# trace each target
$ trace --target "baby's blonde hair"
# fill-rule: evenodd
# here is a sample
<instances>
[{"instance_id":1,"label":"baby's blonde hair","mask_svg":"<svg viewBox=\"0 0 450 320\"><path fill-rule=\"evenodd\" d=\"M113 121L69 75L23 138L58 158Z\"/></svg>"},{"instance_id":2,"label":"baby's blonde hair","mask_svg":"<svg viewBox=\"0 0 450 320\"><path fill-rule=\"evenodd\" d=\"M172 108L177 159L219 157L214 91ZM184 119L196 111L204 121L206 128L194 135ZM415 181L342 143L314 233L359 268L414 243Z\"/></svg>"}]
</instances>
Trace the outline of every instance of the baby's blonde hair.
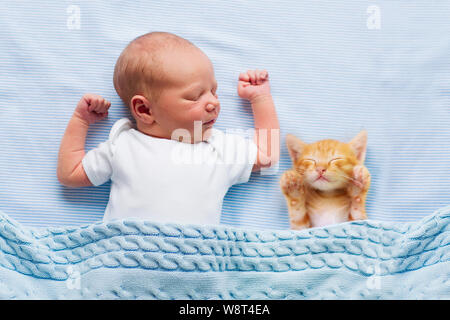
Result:
<instances>
[{"instance_id":1,"label":"baby's blonde hair","mask_svg":"<svg viewBox=\"0 0 450 320\"><path fill-rule=\"evenodd\" d=\"M158 101L161 92L165 77L161 56L165 50L169 49L184 48L189 46L195 47L191 42L174 34L166 32L151 32L133 39L122 52L117 61L114 70L113 81L116 91L126 106L130 108L131 99L135 95L139 94L144 96L151 101Z\"/></svg>"}]
</instances>

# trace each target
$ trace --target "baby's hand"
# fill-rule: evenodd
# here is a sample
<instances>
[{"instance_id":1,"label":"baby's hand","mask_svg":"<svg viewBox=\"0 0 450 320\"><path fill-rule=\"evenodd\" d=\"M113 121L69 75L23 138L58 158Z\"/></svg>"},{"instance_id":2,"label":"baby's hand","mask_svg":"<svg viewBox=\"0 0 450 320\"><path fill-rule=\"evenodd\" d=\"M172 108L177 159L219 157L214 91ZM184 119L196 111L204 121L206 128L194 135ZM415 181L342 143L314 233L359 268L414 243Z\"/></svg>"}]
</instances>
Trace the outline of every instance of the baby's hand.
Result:
<instances>
[{"instance_id":1,"label":"baby's hand","mask_svg":"<svg viewBox=\"0 0 450 320\"><path fill-rule=\"evenodd\" d=\"M245 73L241 73L239 77L238 88L238 94L240 97L251 101L260 96L270 95L269 76L267 70L249 70Z\"/></svg>"},{"instance_id":2,"label":"baby's hand","mask_svg":"<svg viewBox=\"0 0 450 320\"><path fill-rule=\"evenodd\" d=\"M112 104L101 96L94 94L85 94L78 103L76 108L75 113L79 118L83 120L89 125L90 125L103 119L108 116L108 110Z\"/></svg>"}]
</instances>

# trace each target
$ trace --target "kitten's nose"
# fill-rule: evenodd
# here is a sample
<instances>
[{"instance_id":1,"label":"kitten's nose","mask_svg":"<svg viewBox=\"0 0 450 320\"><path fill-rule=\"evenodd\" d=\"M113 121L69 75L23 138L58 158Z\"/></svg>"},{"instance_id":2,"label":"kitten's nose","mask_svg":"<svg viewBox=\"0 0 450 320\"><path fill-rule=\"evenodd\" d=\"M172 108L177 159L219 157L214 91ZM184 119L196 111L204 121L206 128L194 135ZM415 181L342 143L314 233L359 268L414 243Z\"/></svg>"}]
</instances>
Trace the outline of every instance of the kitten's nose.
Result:
<instances>
[{"instance_id":1,"label":"kitten's nose","mask_svg":"<svg viewBox=\"0 0 450 320\"><path fill-rule=\"evenodd\" d=\"M317 167L316 170L321 176L326 170L326 168L322 167Z\"/></svg>"}]
</instances>

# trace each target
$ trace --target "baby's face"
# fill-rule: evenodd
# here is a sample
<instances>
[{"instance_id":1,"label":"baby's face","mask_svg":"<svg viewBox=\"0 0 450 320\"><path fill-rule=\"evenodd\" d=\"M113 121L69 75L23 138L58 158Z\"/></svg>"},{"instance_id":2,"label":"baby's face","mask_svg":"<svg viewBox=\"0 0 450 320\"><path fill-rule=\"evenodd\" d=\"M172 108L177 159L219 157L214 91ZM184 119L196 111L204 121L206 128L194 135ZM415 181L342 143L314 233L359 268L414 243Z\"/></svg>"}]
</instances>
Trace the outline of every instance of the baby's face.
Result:
<instances>
[{"instance_id":1,"label":"baby's face","mask_svg":"<svg viewBox=\"0 0 450 320\"><path fill-rule=\"evenodd\" d=\"M217 85L212 64L206 55L197 49L187 49L169 52L164 57L164 74L167 81L165 81L166 85L162 89L160 96L153 109L155 118L158 124L166 133L170 138L176 129L187 129L193 139L196 135L196 142L205 140L209 137L210 133L209 129L213 126L220 112L220 105L217 94ZM194 123L201 120L201 126L197 122L196 129L194 133ZM201 131L202 137L198 137Z\"/></svg>"}]
</instances>

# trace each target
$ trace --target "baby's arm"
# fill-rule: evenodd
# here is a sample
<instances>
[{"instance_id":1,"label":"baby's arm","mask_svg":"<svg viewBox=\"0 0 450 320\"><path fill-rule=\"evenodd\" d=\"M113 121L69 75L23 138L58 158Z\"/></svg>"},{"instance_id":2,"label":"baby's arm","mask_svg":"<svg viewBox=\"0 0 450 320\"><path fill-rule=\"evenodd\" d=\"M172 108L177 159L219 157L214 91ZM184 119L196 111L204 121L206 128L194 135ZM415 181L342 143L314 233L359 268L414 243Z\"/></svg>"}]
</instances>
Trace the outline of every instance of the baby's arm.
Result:
<instances>
[{"instance_id":1,"label":"baby's arm","mask_svg":"<svg viewBox=\"0 0 450 320\"><path fill-rule=\"evenodd\" d=\"M60 183L68 187L74 187L93 186L86 174L82 165L82 160L85 155L85 151L84 147L89 125L101 120L107 116L110 103L100 96L92 94L85 94L79 102L69 122L61 142L58 158L57 177Z\"/></svg>"},{"instance_id":2,"label":"baby's arm","mask_svg":"<svg viewBox=\"0 0 450 320\"><path fill-rule=\"evenodd\" d=\"M262 168L270 167L279 161L280 146L279 127L279 123L276 112L274 103L270 91L268 71L262 70L250 70L245 73L241 73L239 77L238 92L239 96L250 101L253 110L255 130L255 142L258 148L258 155L252 171L256 171Z\"/></svg>"}]
</instances>

